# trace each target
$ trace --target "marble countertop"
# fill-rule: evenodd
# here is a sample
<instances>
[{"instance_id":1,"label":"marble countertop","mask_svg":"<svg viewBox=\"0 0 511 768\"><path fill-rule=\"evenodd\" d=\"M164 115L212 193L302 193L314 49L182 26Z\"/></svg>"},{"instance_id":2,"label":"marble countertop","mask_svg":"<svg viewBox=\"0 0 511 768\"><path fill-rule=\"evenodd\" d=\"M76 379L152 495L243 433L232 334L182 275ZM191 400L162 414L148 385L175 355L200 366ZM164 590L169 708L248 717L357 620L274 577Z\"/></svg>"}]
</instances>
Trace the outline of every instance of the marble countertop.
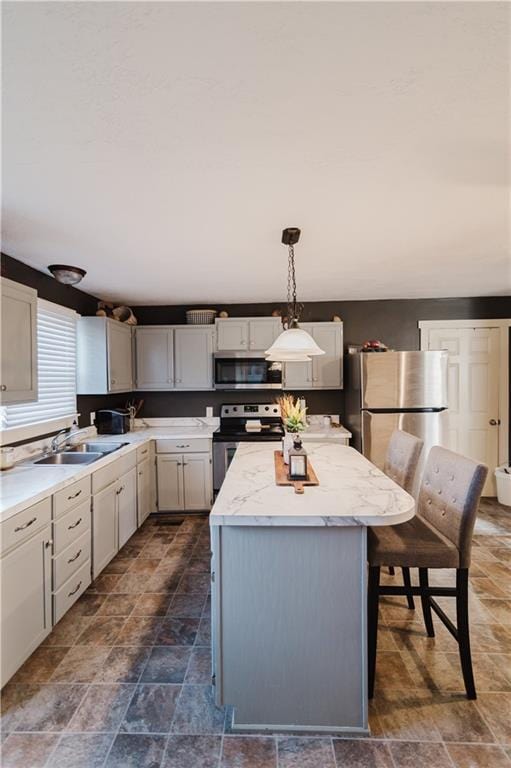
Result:
<instances>
[{"instance_id":1,"label":"marble countertop","mask_svg":"<svg viewBox=\"0 0 511 768\"><path fill-rule=\"evenodd\" d=\"M352 437L352 433L343 426L338 427L326 426L320 421L311 421L310 423L304 431L300 433L302 439L306 442L311 440L316 441L334 441L338 440L343 441Z\"/></svg>"},{"instance_id":2,"label":"marble countertop","mask_svg":"<svg viewBox=\"0 0 511 768\"><path fill-rule=\"evenodd\" d=\"M87 440L128 443L124 447L88 465L38 465L33 463L35 457L17 464L12 469L2 472L0 476L0 523L33 504L107 465L143 444L156 439L179 439L210 438L218 425L203 423L198 420L188 419L184 424L169 426L155 426L136 428L134 431L119 435L91 435Z\"/></svg>"},{"instance_id":3,"label":"marble countertop","mask_svg":"<svg viewBox=\"0 0 511 768\"><path fill-rule=\"evenodd\" d=\"M330 442L307 444L307 452L321 485L305 487L304 495L296 495L292 486L279 486L275 485L274 460L275 444L242 443L237 450L210 515L210 525L307 526L366 526L389 525L405 522L414 516L415 500L353 448Z\"/></svg>"}]
</instances>

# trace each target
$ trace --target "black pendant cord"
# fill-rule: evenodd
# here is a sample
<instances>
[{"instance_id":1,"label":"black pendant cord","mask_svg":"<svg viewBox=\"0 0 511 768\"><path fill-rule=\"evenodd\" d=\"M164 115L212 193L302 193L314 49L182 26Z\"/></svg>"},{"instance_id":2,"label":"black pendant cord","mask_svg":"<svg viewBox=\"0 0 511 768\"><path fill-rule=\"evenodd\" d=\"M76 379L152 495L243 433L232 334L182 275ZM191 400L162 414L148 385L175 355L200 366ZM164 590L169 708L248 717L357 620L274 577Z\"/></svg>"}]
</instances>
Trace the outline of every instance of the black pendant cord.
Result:
<instances>
[{"instance_id":1,"label":"black pendant cord","mask_svg":"<svg viewBox=\"0 0 511 768\"><path fill-rule=\"evenodd\" d=\"M296 327L298 324L301 312L303 308L303 304L297 302L297 293L295 267L294 256L294 246L290 243L288 246L289 253L288 262L288 275L287 296L288 308L287 306L288 320L288 329Z\"/></svg>"}]
</instances>

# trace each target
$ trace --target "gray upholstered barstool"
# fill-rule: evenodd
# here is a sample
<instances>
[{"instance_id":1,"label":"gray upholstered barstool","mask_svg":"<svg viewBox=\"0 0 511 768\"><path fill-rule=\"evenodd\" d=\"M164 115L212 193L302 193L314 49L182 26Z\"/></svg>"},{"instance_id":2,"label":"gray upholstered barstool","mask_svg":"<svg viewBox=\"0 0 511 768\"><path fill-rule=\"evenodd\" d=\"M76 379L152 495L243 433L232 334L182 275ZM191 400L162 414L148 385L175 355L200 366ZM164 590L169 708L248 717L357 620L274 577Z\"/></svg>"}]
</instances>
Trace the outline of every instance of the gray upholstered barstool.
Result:
<instances>
[{"instance_id":1,"label":"gray upholstered barstool","mask_svg":"<svg viewBox=\"0 0 511 768\"><path fill-rule=\"evenodd\" d=\"M423 440L402 430L394 430L389 441L384 466L384 472L407 492L411 494L413 489L417 469L423 446ZM410 572L408 568L402 568L403 580L406 587L411 587ZM414 609L414 601L411 591L407 594L408 608ZM389 572L394 575L394 568L390 567Z\"/></svg>"},{"instance_id":2,"label":"gray upholstered barstool","mask_svg":"<svg viewBox=\"0 0 511 768\"><path fill-rule=\"evenodd\" d=\"M470 563L472 536L480 497L489 469L484 465L440 447L433 447L428 457L418 498L417 515L411 520L400 525L375 527L368 530L369 583L368 588L368 638L369 698L373 697L376 659L379 595L420 595L427 636L434 637L432 609L458 642L462 671L468 699L476 698L470 651L468 611L468 575ZM419 569L419 587L380 586L380 566L389 566ZM429 587L428 572L430 568L442 569L451 568L456 569L456 587ZM456 597L457 627L448 617L436 602L432 596Z\"/></svg>"}]
</instances>

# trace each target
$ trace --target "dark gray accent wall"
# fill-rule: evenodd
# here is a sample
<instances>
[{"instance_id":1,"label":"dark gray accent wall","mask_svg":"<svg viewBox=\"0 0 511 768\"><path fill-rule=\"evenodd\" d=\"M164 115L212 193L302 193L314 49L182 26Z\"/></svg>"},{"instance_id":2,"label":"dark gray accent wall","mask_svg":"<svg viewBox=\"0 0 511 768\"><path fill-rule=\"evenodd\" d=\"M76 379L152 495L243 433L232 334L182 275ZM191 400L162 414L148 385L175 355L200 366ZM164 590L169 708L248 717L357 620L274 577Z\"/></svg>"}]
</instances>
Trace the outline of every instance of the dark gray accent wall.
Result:
<instances>
[{"instance_id":1,"label":"dark gray accent wall","mask_svg":"<svg viewBox=\"0 0 511 768\"><path fill-rule=\"evenodd\" d=\"M369 339L380 339L390 347L400 350L419 349L420 339L418 324L421 320L478 319L511 318L511 296L495 297L321 302L312 302L305 305L302 315L302 321L330 321L334 315L340 316L344 323L344 340L346 348L349 344L360 344ZM206 405L212 405L216 415L221 403L249 401L260 402L274 398L274 392L251 392L137 393L144 401L141 416L177 416L184 412L188 415L204 416ZM186 310L194 307L170 305L166 306L144 306L134 307L135 314L140 324L169 324L186 322ZM344 395L342 391L309 391L302 392L308 403L309 413L343 413ZM212 305L205 302L200 306L207 306L217 310L226 310L230 317L269 316L274 309L285 310L284 305L267 303L249 304Z\"/></svg>"},{"instance_id":2,"label":"dark gray accent wall","mask_svg":"<svg viewBox=\"0 0 511 768\"><path fill-rule=\"evenodd\" d=\"M344 344L359 344L368 339L378 338L394 349L419 349L418 320L427 320L511 318L511 296L491 297L394 300L319 302L307 303L302 314L302 321L327 321L337 314L344 320ZM137 398L143 398L145 403L139 415L147 417L184 416L202 416L210 404L217 415L222 402L261 402L274 399L275 393L263 390L257 392L146 392L134 393ZM82 315L94 315L97 307L98 298L76 288L60 284L51 277L7 255L1 254L1 275L36 288L40 297L72 308ZM191 306L170 305L166 306L141 306L133 308L140 324L169 324L186 322L186 312ZM311 413L343 413L343 391L303 392ZM89 425L90 412L102 407L119 407L124 405L130 394L102 396L79 396L80 425ZM200 305L228 311L230 316L269 316L273 309L285 310L285 306L271 303L211 305L206 301Z\"/></svg>"}]
</instances>

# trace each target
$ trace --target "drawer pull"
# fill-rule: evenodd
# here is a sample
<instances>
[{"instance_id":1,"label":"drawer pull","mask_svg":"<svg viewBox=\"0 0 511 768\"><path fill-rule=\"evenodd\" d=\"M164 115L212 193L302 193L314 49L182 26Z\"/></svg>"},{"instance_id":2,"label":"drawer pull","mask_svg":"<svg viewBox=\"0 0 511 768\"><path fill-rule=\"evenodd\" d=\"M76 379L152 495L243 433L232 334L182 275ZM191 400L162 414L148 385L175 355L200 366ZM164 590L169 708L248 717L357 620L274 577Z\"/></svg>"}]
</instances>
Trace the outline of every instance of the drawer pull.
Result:
<instances>
[{"instance_id":1,"label":"drawer pull","mask_svg":"<svg viewBox=\"0 0 511 768\"><path fill-rule=\"evenodd\" d=\"M180 449L181 447L181 449L190 447L190 444L183 444L175 446Z\"/></svg>"},{"instance_id":2,"label":"drawer pull","mask_svg":"<svg viewBox=\"0 0 511 768\"><path fill-rule=\"evenodd\" d=\"M82 549L80 549L74 557L71 558L67 561L69 565L70 564L76 560L78 559L82 552Z\"/></svg>"},{"instance_id":3,"label":"drawer pull","mask_svg":"<svg viewBox=\"0 0 511 768\"><path fill-rule=\"evenodd\" d=\"M68 530L74 529L75 528L82 522L82 518L80 517L75 523L68 526Z\"/></svg>"},{"instance_id":4,"label":"drawer pull","mask_svg":"<svg viewBox=\"0 0 511 768\"><path fill-rule=\"evenodd\" d=\"M27 528L33 524L37 519L37 517L33 517L33 518L23 525L19 526L14 529L14 532L18 532L23 530Z\"/></svg>"},{"instance_id":5,"label":"drawer pull","mask_svg":"<svg viewBox=\"0 0 511 768\"><path fill-rule=\"evenodd\" d=\"M147 453L148 453L148 449L146 447L146 449L141 451L141 455L143 455Z\"/></svg>"},{"instance_id":6,"label":"drawer pull","mask_svg":"<svg viewBox=\"0 0 511 768\"><path fill-rule=\"evenodd\" d=\"M68 500L71 500L77 497L81 494L82 490L81 489L76 492L76 493L72 495L67 497Z\"/></svg>"},{"instance_id":7,"label":"drawer pull","mask_svg":"<svg viewBox=\"0 0 511 768\"><path fill-rule=\"evenodd\" d=\"M68 592L68 597L70 597L74 595L80 588L82 584L82 581L80 581L74 590L72 590L69 594Z\"/></svg>"}]
</instances>

